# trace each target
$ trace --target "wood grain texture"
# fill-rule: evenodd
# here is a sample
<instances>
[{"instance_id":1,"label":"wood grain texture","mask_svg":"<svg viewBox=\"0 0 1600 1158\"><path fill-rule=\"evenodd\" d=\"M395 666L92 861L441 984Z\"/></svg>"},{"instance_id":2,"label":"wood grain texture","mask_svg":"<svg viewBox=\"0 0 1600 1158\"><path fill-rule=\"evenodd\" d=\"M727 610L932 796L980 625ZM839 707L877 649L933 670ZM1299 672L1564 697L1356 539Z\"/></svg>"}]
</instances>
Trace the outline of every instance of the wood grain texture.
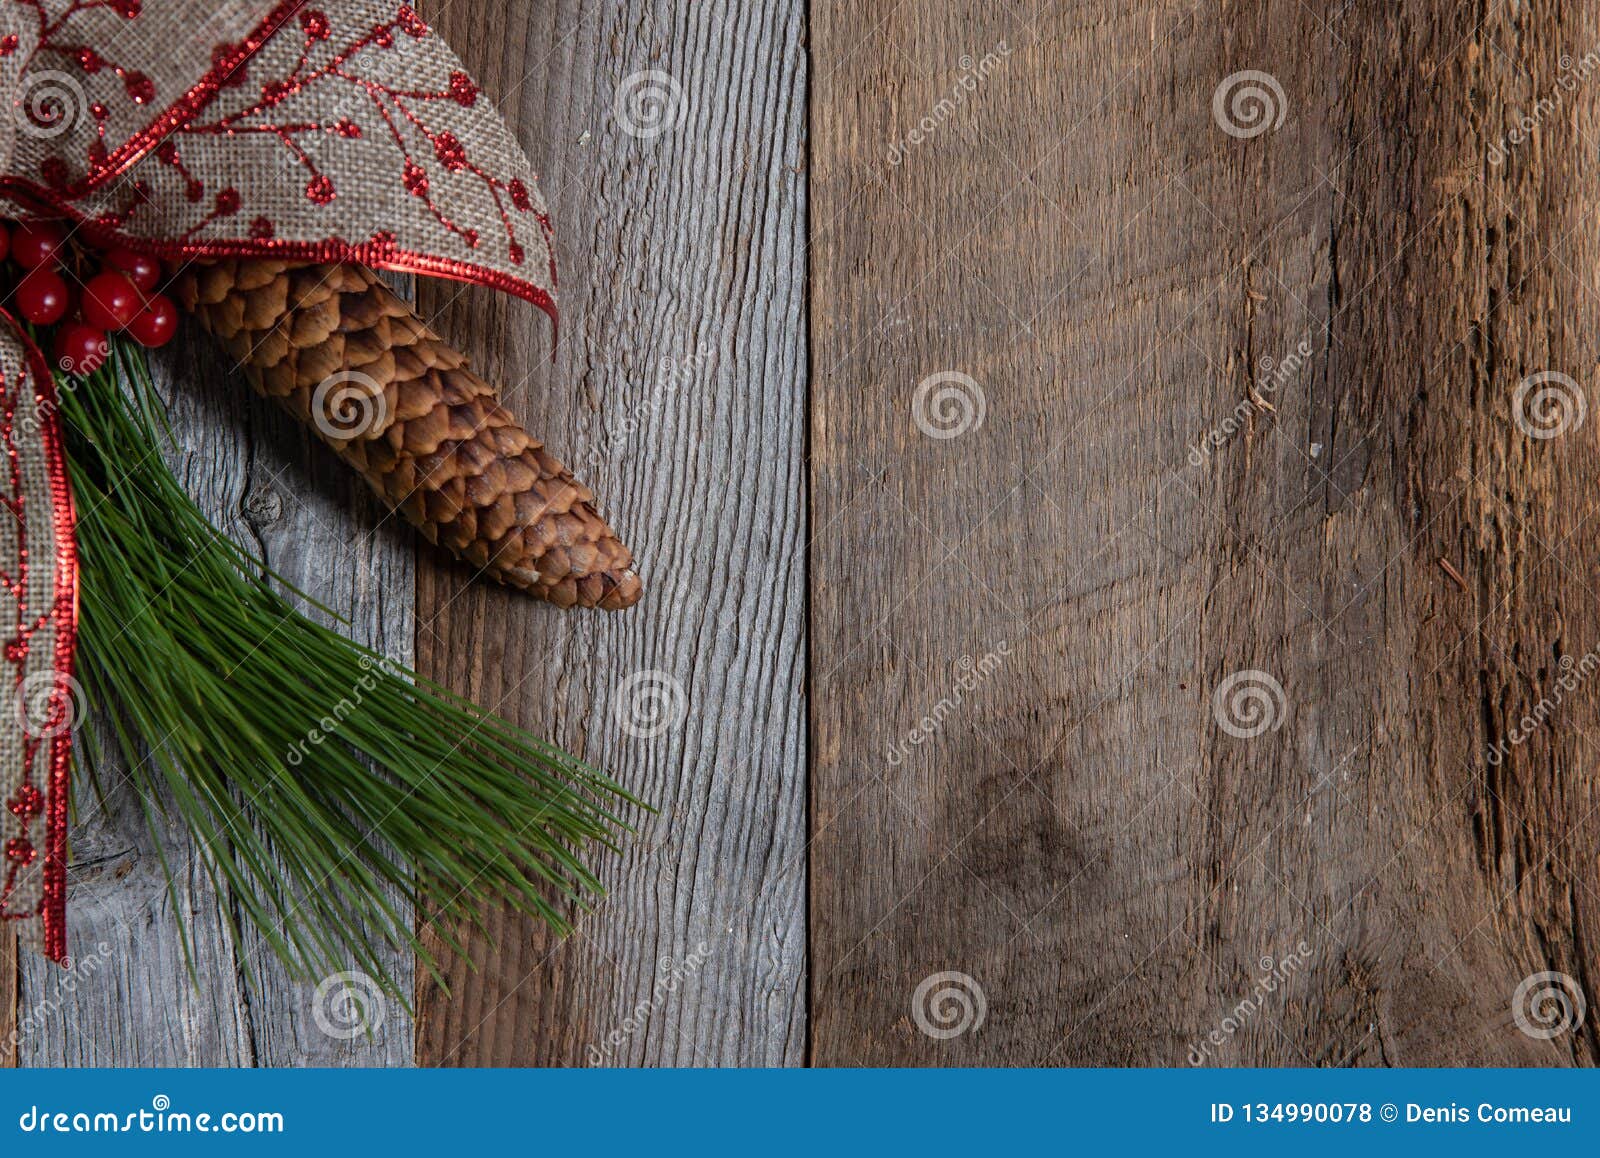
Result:
<instances>
[{"instance_id":1,"label":"wood grain texture","mask_svg":"<svg viewBox=\"0 0 1600 1158\"><path fill-rule=\"evenodd\" d=\"M449 284L424 287L421 309L508 390L508 405L591 485L641 561L646 600L623 616L558 614L421 553L412 620L410 552L327 457L189 346L173 354L186 478L218 516L399 655L413 636L425 672L598 763L661 808L618 853L595 860L612 894L566 943L499 912L446 991L419 977L415 1059L427 1064L1595 1064L1597 1021L1544 1040L1518 1028L1518 986L1555 972L1599 1002L1600 526L1600 340L1585 322L1600 301L1600 59L1600 20L1588 6L1251 0L1222 7L1144 0L1123 7L929 0L874 8L830 0L803 2L439 1L430 12L539 162L561 245L563 334L553 362L544 318L519 302ZM19 1020L20 1060L33 1064L404 1064L414 1047L397 1009L374 1044L332 1042L309 1025L307 992L269 979L265 1001L247 999L220 928L221 902L191 865L181 902L203 948L198 987L188 982L150 838L115 793L109 810L87 807L74 831L74 954L109 945L106 968L64 992L61 975L25 959L17 989L0 947L0 1042ZM1520 382L1564 374L1592 412L1546 439ZM657 136L628 133L615 94L648 70L664 94L678 121ZM1274 128L1230 135L1227 77L1262 72ZM622 727L654 689L671 722L653 735Z\"/></svg>"},{"instance_id":2,"label":"wood grain texture","mask_svg":"<svg viewBox=\"0 0 1600 1158\"><path fill-rule=\"evenodd\" d=\"M1600 792L1592 773L1600 688L1557 685L1599 642L1596 422L1547 440L1526 437L1513 419L1517 383L1540 370L1568 373L1591 398L1599 349L1591 326L1600 244L1594 86L1562 92L1530 142L1495 165L1490 145L1560 85L1562 53L1581 58L1598 32L1588 6L1304 3L1039 5L917 0L886 11L820 0L813 4L813 131L812 1042L818 1064L1575 1064L1600 1058L1594 1024L1541 1041L1518 1030L1511 1006L1524 977L1557 970L1596 997ZM917 383L941 370L971 375L988 406L985 421L955 438L927 438L912 419ZM1241 69L1268 72L1283 89L1283 123L1247 140L1222 131L1212 109L1218 85ZM1262 734L1223 687L1239 672L1268 696ZM1496 766L1488 754L1542 698L1556 703ZM1001 45L1008 50L975 86L962 79Z\"/></svg>"},{"instance_id":3,"label":"wood grain texture","mask_svg":"<svg viewBox=\"0 0 1600 1158\"><path fill-rule=\"evenodd\" d=\"M108 781L104 805L82 777L76 785L69 871L70 971L28 954L21 960L18 1061L27 1065L405 1065L412 1059L412 1027L401 1006L390 1004L376 1033L348 1039L321 1031L312 1016L313 987L291 983L257 937L246 936L244 957L234 951L225 929L227 897L214 890L185 829L168 823L152 837L126 779ZM255 551L288 580L352 621L346 630L397 659L410 662L414 581L410 532L381 519L364 486L283 414L253 395L241 376L234 375L197 332L155 361L177 438L172 462L180 478L218 526ZM178 898L194 947L193 977L185 963L179 925L158 857L157 840L180 882ZM412 975L410 956L395 954L392 966L403 981ZM243 978L246 968L258 978L252 988Z\"/></svg>"},{"instance_id":4,"label":"wood grain texture","mask_svg":"<svg viewBox=\"0 0 1600 1158\"><path fill-rule=\"evenodd\" d=\"M479 938L477 970L452 969L450 997L428 982L419 991L418 1060L426 1064L796 1064L804 1056L804 508L803 147L805 95L800 0L763 4L516 0L505 5L438 5L422 11L453 44L536 160L559 240L562 325L553 366L548 323L526 305L443 284L423 288L420 310L467 350L482 374L503 384L510 408L596 491L603 509L638 557L647 592L638 608L615 615L557 613L427 560L419 566L418 655L425 672L582 754L659 807L617 856L597 857L610 898L562 945L527 923L490 913L491 946ZM651 69L672 75L674 126L654 136L631 136L614 110L615 93L632 74ZM654 735L630 735L620 723L653 686L681 696L682 718Z\"/></svg>"},{"instance_id":5,"label":"wood grain texture","mask_svg":"<svg viewBox=\"0 0 1600 1158\"><path fill-rule=\"evenodd\" d=\"M16 1033L17 1001L17 969L16 964L17 944L15 932L7 928L0 931L0 1067L13 1067L16 1063L18 1037Z\"/></svg>"}]
</instances>

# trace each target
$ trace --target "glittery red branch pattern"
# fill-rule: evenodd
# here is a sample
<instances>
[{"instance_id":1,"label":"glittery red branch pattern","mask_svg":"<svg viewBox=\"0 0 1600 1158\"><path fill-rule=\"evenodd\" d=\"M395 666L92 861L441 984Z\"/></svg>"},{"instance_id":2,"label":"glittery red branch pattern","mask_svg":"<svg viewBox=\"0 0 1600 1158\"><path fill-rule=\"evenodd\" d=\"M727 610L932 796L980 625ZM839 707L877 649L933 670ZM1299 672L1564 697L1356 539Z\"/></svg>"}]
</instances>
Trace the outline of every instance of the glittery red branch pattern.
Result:
<instances>
[{"instance_id":1,"label":"glittery red branch pattern","mask_svg":"<svg viewBox=\"0 0 1600 1158\"><path fill-rule=\"evenodd\" d=\"M77 567L72 496L66 470L54 382L42 355L0 310L0 445L7 458L2 470L7 483L0 504L13 520L16 550L0 573L0 587L13 613L0 627L4 632L5 708L13 713L21 764L0 774L8 789L3 802L17 833L5 840L0 888L0 919L16 922L40 920L39 943L46 956L58 962L66 958L65 901L74 650L77 626ZM52 582L41 607L33 571L42 546L50 560ZM17 896L40 854L40 829L44 837L41 877L24 907L17 908ZM43 719L33 719L29 707L43 676ZM42 468L49 485L42 495L27 485L35 468ZM42 525L34 519L41 507L45 516Z\"/></svg>"},{"instance_id":2,"label":"glittery red branch pattern","mask_svg":"<svg viewBox=\"0 0 1600 1158\"><path fill-rule=\"evenodd\" d=\"M524 297L556 318L553 232L528 159L450 49L401 0L0 0L0 97L13 112L10 135L0 131L0 217L68 219L99 246L122 243L173 259L252 256L344 261L483 285ZM49 368L15 328L1 321L0 442L10 459L10 496L0 500L16 522L11 540L0 534L0 592L4 654L17 693L28 679L51 679L50 710L69 692L76 627L76 577L70 496ZM56 960L64 956L69 730L34 737L0 705L0 918L16 922ZM43 557L53 565L54 595L45 598Z\"/></svg>"},{"instance_id":3,"label":"glittery red branch pattern","mask_svg":"<svg viewBox=\"0 0 1600 1158\"><path fill-rule=\"evenodd\" d=\"M270 239L188 244L181 241L139 240L138 248L164 258L177 260L234 257L294 258L312 262L352 262L396 272L437 277L478 285L519 296L543 310L557 326L560 314L553 295L542 288L495 271L431 255L404 250L381 233L368 242L353 244L341 241L303 242ZM76 222L83 237L91 244L103 248L126 242L125 236L95 220L82 218L64 208L58 214ZM48 204L46 192L24 182L0 180L0 192L18 205ZM38 209L41 216L50 210Z\"/></svg>"},{"instance_id":4,"label":"glittery red branch pattern","mask_svg":"<svg viewBox=\"0 0 1600 1158\"><path fill-rule=\"evenodd\" d=\"M213 48L213 67L149 125L131 137L114 152L104 152L86 180L62 189L61 196L64 200L75 200L118 176L212 103L230 79L241 71L252 56L287 24L307 0L286 0L274 7L264 20L236 45L218 45ZM65 49L80 62L101 60L93 49ZM130 98L140 105L151 97L130 92ZM128 20L142 15L142 5L133 5ZM41 37L45 50L51 49L48 33ZM19 0L28 4L35 0Z\"/></svg>"},{"instance_id":5,"label":"glittery red branch pattern","mask_svg":"<svg viewBox=\"0 0 1600 1158\"><path fill-rule=\"evenodd\" d=\"M104 236L155 252L198 256L303 255L316 260L345 260L474 282L530 299L555 317L554 233L526 158L459 62L409 4L383 0L281 0L246 26L247 5L221 9L198 0L0 0L0 82L24 97L46 75L73 108L32 125L33 103L26 99L11 162L0 166L0 190L27 193L34 212L92 222Z\"/></svg>"}]
</instances>

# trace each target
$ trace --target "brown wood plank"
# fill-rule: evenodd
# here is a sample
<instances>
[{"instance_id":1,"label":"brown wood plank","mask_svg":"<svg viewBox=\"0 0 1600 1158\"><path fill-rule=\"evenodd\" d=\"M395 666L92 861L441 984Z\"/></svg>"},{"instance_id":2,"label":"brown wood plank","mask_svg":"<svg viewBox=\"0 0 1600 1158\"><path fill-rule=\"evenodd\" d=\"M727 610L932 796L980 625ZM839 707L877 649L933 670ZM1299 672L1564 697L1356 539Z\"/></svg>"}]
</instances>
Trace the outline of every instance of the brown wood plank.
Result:
<instances>
[{"instance_id":1,"label":"brown wood plank","mask_svg":"<svg viewBox=\"0 0 1600 1158\"><path fill-rule=\"evenodd\" d=\"M18 1052L17 1047L17 1027L18 1019L16 958L17 948L15 932L8 927L0 931L0 1067L11 1067L16 1065Z\"/></svg>"},{"instance_id":2,"label":"brown wood plank","mask_svg":"<svg viewBox=\"0 0 1600 1158\"><path fill-rule=\"evenodd\" d=\"M813 100L812 1046L818 1064L1430 1064L1595 1062L1595 1024L1543 1040L1519 1031L1511 1007L1520 982L1546 969L1568 975L1595 999L1600 786L1592 774L1600 688L1582 679L1497 767L1488 753L1599 641L1596 421L1548 441L1526 437L1513 420L1513 393L1528 374L1560 370L1591 393L1597 358L1593 273L1600 261L1594 86L1560 92L1562 53L1581 58L1597 28L1576 6L1346 5L1329 1L1101 6L915 1L887 9L823 0L812 5ZM951 439L925 436L912 418L919 381L950 370L971 376L987 405L984 422ZM1253 68L1282 86L1283 122L1248 140L1221 131L1212 102L1225 77ZM1562 100L1528 145L1492 165L1490 144L1543 95ZM1243 720L1212 704L1251 685L1267 689L1270 728L1247 739Z\"/></svg>"},{"instance_id":3,"label":"brown wood plank","mask_svg":"<svg viewBox=\"0 0 1600 1158\"><path fill-rule=\"evenodd\" d=\"M527 305L444 284L424 288L421 309L506 388L508 405L587 481L637 554L648 589L643 604L622 615L564 613L479 584L428 555L419 566L418 657L426 672L600 765L662 809L618 855L595 859L611 898L562 945L528 923L490 913L491 944L475 938L476 971L452 965L450 998L428 980L419 987L418 1060L426 1064L796 1064L804 1058L804 529L803 140L803 3L515 2L424 7L501 109L540 168L560 247L562 338L551 365L549 323ZM653 69L670 74L682 93L676 126L655 136L630 136L614 111L615 93L632 75ZM683 721L653 737L629 737L617 723L631 676L657 671L682 690Z\"/></svg>"}]
</instances>

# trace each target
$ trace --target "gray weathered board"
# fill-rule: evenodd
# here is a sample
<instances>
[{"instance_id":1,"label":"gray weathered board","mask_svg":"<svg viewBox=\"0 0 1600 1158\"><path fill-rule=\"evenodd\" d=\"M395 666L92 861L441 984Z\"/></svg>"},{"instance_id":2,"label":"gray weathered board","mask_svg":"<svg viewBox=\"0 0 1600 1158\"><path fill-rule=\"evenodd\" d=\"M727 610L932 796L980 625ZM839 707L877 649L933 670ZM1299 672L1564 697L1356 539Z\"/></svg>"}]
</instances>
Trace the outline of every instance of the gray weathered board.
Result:
<instances>
[{"instance_id":1,"label":"gray weathered board","mask_svg":"<svg viewBox=\"0 0 1600 1158\"><path fill-rule=\"evenodd\" d=\"M767 5L567 2L456 3L422 7L463 56L534 157L557 226L562 282L561 345L551 365L549 323L532 307L452 285L426 289L419 308L506 386L508 404L592 485L641 558L649 590L642 608L620 616L565 614L480 586L423 552L415 619L409 531L385 525L329 457L227 375L196 337L162 360L185 442L184 477L225 525L333 608L355 615L357 634L406 659L414 636L423 670L603 766L659 807L620 855L596 862L613 898L557 948L539 930L492 916L497 945L478 944L478 972L452 970L455 998L423 984L416 1055L424 1062L590 1060L592 1047L617 1062L797 1064L804 1056L804 301L804 76L802 0ZM185 915L198 942L197 986L190 983L150 840L129 800L113 799L109 813L92 807L73 830L72 951L112 946L104 973L60 996L60 975L34 959L22 962L23 1064L397 1064L413 1059L413 1032L396 1007L374 1041L330 1039L311 1023L309 991L272 977L250 997L221 930L217 898L197 869L186 874ZM613 110L619 85L651 69L670 69L684 87L678 127L656 138L629 135ZM618 691L632 674L652 671L680 686L686 719L657 737L631 738L615 725ZM169 855L188 860L182 834L167 832ZM635 1022L647 1002L649 1029L610 1038Z\"/></svg>"},{"instance_id":2,"label":"gray weathered board","mask_svg":"<svg viewBox=\"0 0 1600 1158\"><path fill-rule=\"evenodd\" d=\"M452 968L453 998L424 981L419 992L418 1061L430 1064L794 1064L805 1055L805 589L804 14L803 0L680 2L676 0L516 0L497 4L456 2L435 13L437 25L528 145L553 214L561 259L561 344L551 365L546 322L520 305L442 284L419 286L420 302L490 376L512 384L512 406L588 481L639 558L647 589L641 605L617 616L563 615L482 584L462 590L459 571L420 563L418 653L423 670L583 754L659 807L618 855L598 859L611 898L559 947L525 923L490 914L493 947L476 938L477 971ZM629 735L617 716L652 690L681 693L681 721L655 735ZM673 113L658 135L630 135L626 119L649 132L651 109L618 115L618 94L652 88Z\"/></svg>"}]
</instances>

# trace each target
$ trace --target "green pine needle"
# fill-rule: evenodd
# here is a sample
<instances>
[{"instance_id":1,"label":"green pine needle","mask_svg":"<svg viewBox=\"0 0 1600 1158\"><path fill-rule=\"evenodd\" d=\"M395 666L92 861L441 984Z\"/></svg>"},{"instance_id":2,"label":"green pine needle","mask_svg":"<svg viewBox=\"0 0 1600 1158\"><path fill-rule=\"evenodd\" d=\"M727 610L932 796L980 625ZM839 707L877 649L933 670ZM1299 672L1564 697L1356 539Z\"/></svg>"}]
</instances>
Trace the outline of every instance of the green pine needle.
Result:
<instances>
[{"instance_id":1,"label":"green pine needle","mask_svg":"<svg viewBox=\"0 0 1600 1158\"><path fill-rule=\"evenodd\" d=\"M114 339L112 358L91 377L60 381L81 566L79 675L92 706L102 711L152 827L168 801L193 836L212 881L294 976L309 980L351 967L366 971L404 1001L380 948L405 949L439 977L411 913L423 914L456 954L465 950L451 931L497 899L566 933L569 904L583 907L603 890L576 853L590 841L609 847L626 825L617 811L639 802L600 772L299 613L289 599L303 597L214 527L188 496L159 452L167 433L163 406L138 347ZM85 728L83 754L92 774L115 766ZM229 926L241 961L248 961L237 927ZM176 901L173 866L162 863Z\"/></svg>"}]
</instances>

